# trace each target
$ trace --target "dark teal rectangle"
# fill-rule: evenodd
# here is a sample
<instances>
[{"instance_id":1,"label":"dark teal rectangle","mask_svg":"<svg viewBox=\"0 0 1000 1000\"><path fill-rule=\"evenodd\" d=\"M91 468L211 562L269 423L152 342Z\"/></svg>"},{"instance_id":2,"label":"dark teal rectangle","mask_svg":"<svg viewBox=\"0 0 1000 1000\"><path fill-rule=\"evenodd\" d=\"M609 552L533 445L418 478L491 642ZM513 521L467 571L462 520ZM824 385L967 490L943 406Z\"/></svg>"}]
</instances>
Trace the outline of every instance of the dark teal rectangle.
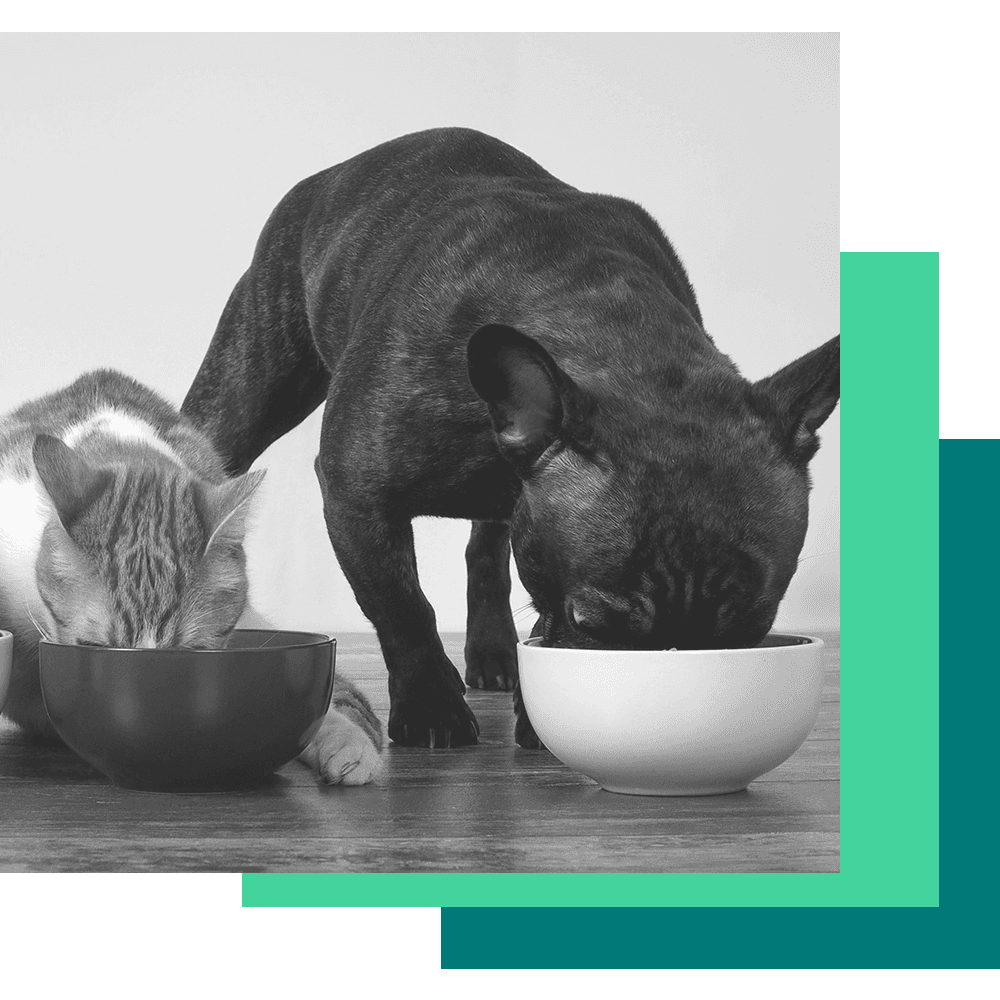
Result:
<instances>
[{"instance_id":1,"label":"dark teal rectangle","mask_svg":"<svg viewBox=\"0 0 1000 1000\"><path fill-rule=\"evenodd\" d=\"M1000 710L1000 665L994 627L1000 593L997 583L1000 549L997 509L1000 495L1000 442L993 440L940 441L941 829L941 902L939 908L809 908L517 909L495 910L449 908L442 910L442 968L996 968L998 957L996 903L1000 889L996 866L996 816L997 715ZM502 919L508 949L482 948L482 926L498 927ZM892 566L872 567L884 586L894 586ZM898 621L899 632L921 630L921 620ZM907 483L897 486L900 505L907 503ZM897 836L906 838L906 815L900 815Z\"/></svg>"}]
</instances>

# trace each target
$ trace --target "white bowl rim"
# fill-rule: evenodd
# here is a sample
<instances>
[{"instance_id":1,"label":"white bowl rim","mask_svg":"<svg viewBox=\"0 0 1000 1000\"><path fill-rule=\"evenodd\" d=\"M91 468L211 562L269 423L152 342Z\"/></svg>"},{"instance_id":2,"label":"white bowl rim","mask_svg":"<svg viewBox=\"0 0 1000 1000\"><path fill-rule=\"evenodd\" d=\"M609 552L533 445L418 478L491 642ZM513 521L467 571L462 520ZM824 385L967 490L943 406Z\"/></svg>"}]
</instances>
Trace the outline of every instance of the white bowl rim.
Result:
<instances>
[{"instance_id":1,"label":"white bowl rim","mask_svg":"<svg viewBox=\"0 0 1000 1000\"><path fill-rule=\"evenodd\" d=\"M745 658L747 654L765 652L769 655L787 656L796 651L811 648L824 648L825 642L818 637L797 633L774 632L767 635L808 640L805 642L783 645L736 648L683 650L651 649L644 650L547 647L540 646L541 637L534 637L519 641L517 646L543 650L548 654L577 657L598 655L620 657L626 659L655 656L662 654L679 657L702 656L724 657L734 659Z\"/></svg>"}]
</instances>

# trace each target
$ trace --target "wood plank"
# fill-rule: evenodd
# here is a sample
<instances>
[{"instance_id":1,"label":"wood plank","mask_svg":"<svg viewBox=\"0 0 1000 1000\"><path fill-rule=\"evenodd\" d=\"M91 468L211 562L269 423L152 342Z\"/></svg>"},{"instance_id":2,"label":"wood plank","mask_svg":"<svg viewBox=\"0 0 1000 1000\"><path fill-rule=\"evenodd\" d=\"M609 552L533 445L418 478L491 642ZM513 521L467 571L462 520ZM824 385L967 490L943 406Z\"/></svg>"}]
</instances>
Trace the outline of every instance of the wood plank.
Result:
<instances>
[{"instance_id":1,"label":"wood plank","mask_svg":"<svg viewBox=\"0 0 1000 1000\"><path fill-rule=\"evenodd\" d=\"M176 838L150 837L126 842L118 838L40 837L27 851L22 843L17 851L0 856L0 872L70 872L107 871L112 860L123 871L228 872L527 872L837 872L839 863L837 835L827 833L760 833L734 838L716 835L680 836L650 835L567 837L528 836L518 840L416 837L408 840L371 838Z\"/></svg>"},{"instance_id":2,"label":"wood plank","mask_svg":"<svg viewBox=\"0 0 1000 1000\"><path fill-rule=\"evenodd\" d=\"M165 794L122 790L109 785L35 786L28 783L4 788L4 817L0 843L17 836L83 835L114 831L115 835L172 830L183 836L232 833L245 836L248 824L264 835L287 830L297 836L318 832L325 836L447 836L539 833L573 836L627 827L637 830L682 828L690 831L831 830L837 827L838 797L828 782L755 782L748 791L720 796L669 798L619 795L602 791L596 784L539 783L530 778L510 782L470 783L401 783L357 789L297 785L278 774L263 788L242 792Z\"/></svg>"}]
</instances>

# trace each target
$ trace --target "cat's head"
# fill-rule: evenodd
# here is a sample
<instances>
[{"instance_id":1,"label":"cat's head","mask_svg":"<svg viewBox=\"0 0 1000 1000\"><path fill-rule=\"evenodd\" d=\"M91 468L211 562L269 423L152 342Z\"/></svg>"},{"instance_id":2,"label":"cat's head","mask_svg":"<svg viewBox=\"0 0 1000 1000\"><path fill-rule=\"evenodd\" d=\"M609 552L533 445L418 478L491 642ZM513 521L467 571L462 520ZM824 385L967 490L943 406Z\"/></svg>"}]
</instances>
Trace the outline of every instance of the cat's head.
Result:
<instances>
[{"instance_id":1,"label":"cat's head","mask_svg":"<svg viewBox=\"0 0 1000 1000\"><path fill-rule=\"evenodd\" d=\"M514 466L523 484L511 523L512 545L520 576L539 613L539 629L549 644L574 647L681 648L743 647L756 644L767 633L794 572L807 528L808 462L818 447L817 431L839 399L839 337L754 385L723 363L681 370L675 366L634 379L627 372L601 373L588 385L586 372L574 381L535 340L509 327L491 326L478 330L469 342L469 372L473 386L489 407L499 450Z\"/></svg>"},{"instance_id":2,"label":"cat's head","mask_svg":"<svg viewBox=\"0 0 1000 1000\"><path fill-rule=\"evenodd\" d=\"M56 513L44 530L36 568L36 582L49 616L50 637L54 641L126 648L155 647L221 648L246 606L248 586L243 542L251 499L265 473L256 471L218 485L207 484L178 469L152 463L98 468L56 437L39 435L33 445L33 462Z\"/></svg>"}]
</instances>

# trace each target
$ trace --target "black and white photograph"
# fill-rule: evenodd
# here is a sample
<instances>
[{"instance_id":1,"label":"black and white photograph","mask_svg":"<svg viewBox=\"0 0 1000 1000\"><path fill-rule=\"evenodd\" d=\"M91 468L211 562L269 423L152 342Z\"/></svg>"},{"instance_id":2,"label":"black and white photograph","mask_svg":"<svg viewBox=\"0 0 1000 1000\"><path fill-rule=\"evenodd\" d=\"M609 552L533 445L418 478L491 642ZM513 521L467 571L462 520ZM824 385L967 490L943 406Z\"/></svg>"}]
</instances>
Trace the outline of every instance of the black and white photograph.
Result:
<instances>
[{"instance_id":1,"label":"black and white photograph","mask_svg":"<svg viewBox=\"0 0 1000 1000\"><path fill-rule=\"evenodd\" d=\"M3 120L0 334L0 872L839 872L839 36L835 33L459 33L0 34L0 104Z\"/></svg>"}]
</instances>

